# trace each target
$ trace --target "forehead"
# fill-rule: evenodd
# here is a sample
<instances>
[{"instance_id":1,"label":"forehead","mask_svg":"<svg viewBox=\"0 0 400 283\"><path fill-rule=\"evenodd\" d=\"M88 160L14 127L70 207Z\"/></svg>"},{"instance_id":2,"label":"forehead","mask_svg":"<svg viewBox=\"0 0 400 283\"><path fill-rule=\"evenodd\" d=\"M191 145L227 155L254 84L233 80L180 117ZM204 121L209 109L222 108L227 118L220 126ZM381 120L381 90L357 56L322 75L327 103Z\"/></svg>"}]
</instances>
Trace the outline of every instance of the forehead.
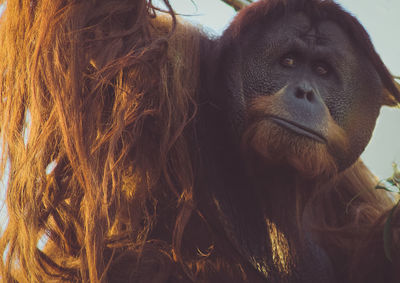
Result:
<instances>
[{"instance_id":1,"label":"forehead","mask_svg":"<svg viewBox=\"0 0 400 283\"><path fill-rule=\"evenodd\" d=\"M297 13L293 14L288 14L269 25L266 31L266 36L273 42L279 41L280 42L296 42L308 48L320 48L326 47L332 50L333 49L339 53L347 51L348 52L353 50L353 46L349 37L338 24L330 20L325 20L313 22L308 16L303 13Z\"/></svg>"}]
</instances>

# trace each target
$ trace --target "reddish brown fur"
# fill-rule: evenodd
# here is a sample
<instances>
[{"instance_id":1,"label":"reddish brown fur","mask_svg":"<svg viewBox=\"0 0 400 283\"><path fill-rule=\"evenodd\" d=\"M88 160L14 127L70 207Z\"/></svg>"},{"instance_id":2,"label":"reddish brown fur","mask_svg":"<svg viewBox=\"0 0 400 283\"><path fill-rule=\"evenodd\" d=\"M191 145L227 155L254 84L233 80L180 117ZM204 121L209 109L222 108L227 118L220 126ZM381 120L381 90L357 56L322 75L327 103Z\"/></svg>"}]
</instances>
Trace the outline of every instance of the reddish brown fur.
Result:
<instances>
[{"instance_id":1,"label":"reddish brown fur","mask_svg":"<svg viewBox=\"0 0 400 283\"><path fill-rule=\"evenodd\" d=\"M199 70L199 42L205 37L195 29L179 23L174 30L174 20L156 18L150 1L118 1L8 0L6 10L0 22L0 125L2 145L1 176L5 173L6 158L11 162L7 194L8 224L0 240L0 254L5 256L5 261L0 261L1 280L5 282L128 282L189 282L232 282L236 281L259 282L264 281L226 240L217 220L202 214L193 198L194 175L193 144L194 129L191 123L197 112L196 98ZM382 250L382 225L393 202L384 194L373 190L376 180L359 161L352 167L318 189L309 206L314 210L313 228L318 232L321 245L325 247L344 279L351 275L351 282L380 282L382 274L397 272L385 260ZM327 151L312 143L304 152L305 141L297 140L293 146L295 159L289 161L295 164L306 159L309 168L316 171L315 162L325 171L332 167ZM270 1L270 5L254 5L251 11L238 17L232 27L236 34L254 17L268 14L276 1ZM253 143L266 142L272 146L277 142L275 136L262 136L255 125ZM29 134L26 143L23 135L28 109L30 113ZM44 250L38 249L38 242L43 235L49 236ZM56 168L48 174L46 168L52 160L57 162ZM394 264L398 266L400 254L394 253ZM339 141L343 141L340 131L333 130ZM400 216L397 212L394 219L397 227ZM397 240L400 232L396 227L394 235Z\"/></svg>"}]
</instances>

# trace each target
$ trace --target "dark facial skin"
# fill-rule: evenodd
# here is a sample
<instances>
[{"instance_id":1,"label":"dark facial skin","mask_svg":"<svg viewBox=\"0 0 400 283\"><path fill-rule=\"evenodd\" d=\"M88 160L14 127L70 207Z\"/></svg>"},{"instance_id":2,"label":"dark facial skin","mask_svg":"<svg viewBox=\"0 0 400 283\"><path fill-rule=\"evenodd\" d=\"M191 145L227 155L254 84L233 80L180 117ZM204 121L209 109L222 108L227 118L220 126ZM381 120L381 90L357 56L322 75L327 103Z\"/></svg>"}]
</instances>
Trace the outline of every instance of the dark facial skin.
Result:
<instances>
[{"instance_id":1,"label":"dark facial skin","mask_svg":"<svg viewBox=\"0 0 400 283\"><path fill-rule=\"evenodd\" d=\"M312 142L329 144L329 121L336 123L344 131L348 144L348 148L339 152L332 152L340 169L344 169L356 161L369 141L381 106L382 96L382 84L376 72L364 55L359 52L349 37L336 23L328 21L313 23L302 13L287 16L266 25L265 29L252 29L241 39L240 54L235 54L232 64L240 69L240 78L232 75L232 79L241 81L240 92L234 91L234 101L239 101L235 108L242 109L243 120L249 119L245 109L260 97L279 96L274 103L279 103L279 111L265 110L265 118L284 129L284 134L293 135L293 138L306 137Z\"/></svg>"}]
</instances>

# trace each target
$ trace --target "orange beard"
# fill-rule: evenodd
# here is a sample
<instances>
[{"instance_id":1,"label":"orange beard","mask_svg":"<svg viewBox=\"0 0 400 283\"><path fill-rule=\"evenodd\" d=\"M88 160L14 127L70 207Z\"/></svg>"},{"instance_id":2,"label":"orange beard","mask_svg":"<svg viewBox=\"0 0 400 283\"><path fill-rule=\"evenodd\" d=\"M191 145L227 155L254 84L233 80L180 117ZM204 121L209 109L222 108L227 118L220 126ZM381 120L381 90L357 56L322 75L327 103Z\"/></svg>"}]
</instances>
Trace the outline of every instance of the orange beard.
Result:
<instances>
[{"instance_id":1,"label":"orange beard","mask_svg":"<svg viewBox=\"0 0 400 283\"><path fill-rule=\"evenodd\" d=\"M285 108L278 104L275 96L265 96L255 99L248 109L248 119L250 122L243 135L242 143L244 151L253 150L257 155L263 159L265 164L272 165L288 165L297 171L300 176L309 179L331 177L338 172L337 161L337 156L345 156L348 149L348 142L344 130L336 124L328 113L324 122L327 129L327 142L323 143L302 135L296 133L275 123L267 117L271 115L279 116Z\"/></svg>"}]
</instances>

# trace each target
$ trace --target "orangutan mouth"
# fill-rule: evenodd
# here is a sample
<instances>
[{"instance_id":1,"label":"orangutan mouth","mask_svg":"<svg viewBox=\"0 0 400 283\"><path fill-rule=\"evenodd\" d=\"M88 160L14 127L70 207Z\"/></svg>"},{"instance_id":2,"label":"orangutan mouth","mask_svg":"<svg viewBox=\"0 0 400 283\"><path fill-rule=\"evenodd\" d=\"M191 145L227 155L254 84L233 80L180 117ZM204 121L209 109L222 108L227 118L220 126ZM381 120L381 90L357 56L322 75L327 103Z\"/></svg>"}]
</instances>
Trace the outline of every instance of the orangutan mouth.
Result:
<instances>
[{"instance_id":1,"label":"orangutan mouth","mask_svg":"<svg viewBox=\"0 0 400 283\"><path fill-rule=\"evenodd\" d=\"M269 116L268 118L280 126L281 126L294 132L297 134L304 136L325 144L327 143L327 139L320 133L314 130L300 124L280 117L274 116Z\"/></svg>"}]
</instances>

